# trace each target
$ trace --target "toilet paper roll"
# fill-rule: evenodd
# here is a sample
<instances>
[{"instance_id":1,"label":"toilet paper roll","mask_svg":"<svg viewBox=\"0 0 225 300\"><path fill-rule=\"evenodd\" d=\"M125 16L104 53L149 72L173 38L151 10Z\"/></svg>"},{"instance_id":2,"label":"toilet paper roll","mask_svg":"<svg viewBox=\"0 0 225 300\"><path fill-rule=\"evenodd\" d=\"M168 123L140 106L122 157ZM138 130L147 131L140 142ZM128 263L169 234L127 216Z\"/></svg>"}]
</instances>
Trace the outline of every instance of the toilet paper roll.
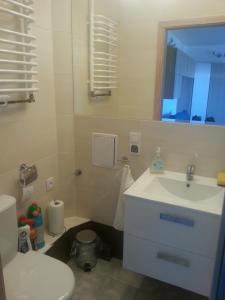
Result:
<instances>
[{"instance_id":1,"label":"toilet paper roll","mask_svg":"<svg viewBox=\"0 0 225 300\"><path fill-rule=\"evenodd\" d=\"M50 202L48 210L49 222L49 232L56 235L63 233L64 229L64 205L63 201L57 200Z\"/></svg>"}]
</instances>

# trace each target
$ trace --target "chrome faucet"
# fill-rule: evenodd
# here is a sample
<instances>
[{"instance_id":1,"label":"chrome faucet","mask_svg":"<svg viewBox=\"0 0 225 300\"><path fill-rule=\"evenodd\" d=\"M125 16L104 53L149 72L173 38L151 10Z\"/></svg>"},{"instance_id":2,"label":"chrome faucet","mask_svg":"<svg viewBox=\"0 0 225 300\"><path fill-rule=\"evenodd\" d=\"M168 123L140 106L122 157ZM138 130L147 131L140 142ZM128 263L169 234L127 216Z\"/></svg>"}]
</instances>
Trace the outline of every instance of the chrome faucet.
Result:
<instances>
[{"instance_id":1,"label":"chrome faucet","mask_svg":"<svg viewBox=\"0 0 225 300\"><path fill-rule=\"evenodd\" d=\"M196 168L194 164L191 164L187 166L186 174L186 178L188 181L192 181L194 178L194 176Z\"/></svg>"}]
</instances>

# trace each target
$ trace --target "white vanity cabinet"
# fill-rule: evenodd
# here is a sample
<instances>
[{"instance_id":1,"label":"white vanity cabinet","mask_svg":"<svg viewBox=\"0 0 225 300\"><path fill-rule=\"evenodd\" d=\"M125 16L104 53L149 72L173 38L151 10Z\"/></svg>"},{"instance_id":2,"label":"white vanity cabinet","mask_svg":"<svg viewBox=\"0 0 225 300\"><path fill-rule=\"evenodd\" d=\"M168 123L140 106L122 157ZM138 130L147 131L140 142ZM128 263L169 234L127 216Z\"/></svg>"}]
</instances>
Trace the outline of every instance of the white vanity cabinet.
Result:
<instances>
[{"instance_id":1,"label":"white vanity cabinet","mask_svg":"<svg viewBox=\"0 0 225 300\"><path fill-rule=\"evenodd\" d=\"M220 215L204 212L166 203L125 195L124 244L124 253L123 264L125 268L180 287L209 297L212 282L212 278L220 224Z\"/></svg>"}]
</instances>

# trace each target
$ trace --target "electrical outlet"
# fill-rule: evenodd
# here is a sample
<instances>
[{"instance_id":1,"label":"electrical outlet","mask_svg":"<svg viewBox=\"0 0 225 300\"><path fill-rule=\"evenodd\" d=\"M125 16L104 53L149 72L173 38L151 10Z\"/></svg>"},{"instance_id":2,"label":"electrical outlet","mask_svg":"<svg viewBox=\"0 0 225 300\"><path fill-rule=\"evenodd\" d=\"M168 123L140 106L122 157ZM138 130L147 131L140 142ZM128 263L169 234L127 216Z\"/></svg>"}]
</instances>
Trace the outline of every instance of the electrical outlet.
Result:
<instances>
[{"instance_id":1,"label":"electrical outlet","mask_svg":"<svg viewBox=\"0 0 225 300\"><path fill-rule=\"evenodd\" d=\"M52 190L53 189L55 184L55 180L54 177L52 177L48 178L45 182L46 186L46 190L47 192Z\"/></svg>"}]
</instances>

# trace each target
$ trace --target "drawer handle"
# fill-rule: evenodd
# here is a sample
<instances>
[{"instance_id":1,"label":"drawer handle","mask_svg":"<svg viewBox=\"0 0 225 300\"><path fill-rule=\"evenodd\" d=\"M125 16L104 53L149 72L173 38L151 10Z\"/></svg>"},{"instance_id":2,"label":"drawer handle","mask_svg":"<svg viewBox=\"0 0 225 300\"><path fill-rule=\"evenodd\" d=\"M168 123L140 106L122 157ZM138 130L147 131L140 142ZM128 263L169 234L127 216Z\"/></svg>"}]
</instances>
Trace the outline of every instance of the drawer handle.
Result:
<instances>
[{"instance_id":1,"label":"drawer handle","mask_svg":"<svg viewBox=\"0 0 225 300\"><path fill-rule=\"evenodd\" d=\"M186 259L172 254L160 252L157 253L157 258L161 260L162 260L179 265L185 267L190 267L190 261Z\"/></svg>"},{"instance_id":2,"label":"drawer handle","mask_svg":"<svg viewBox=\"0 0 225 300\"><path fill-rule=\"evenodd\" d=\"M189 219L184 218L170 215L168 214L160 213L160 219L166 221L175 223L186 226L190 227L194 227L194 221Z\"/></svg>"}]
</instances>

